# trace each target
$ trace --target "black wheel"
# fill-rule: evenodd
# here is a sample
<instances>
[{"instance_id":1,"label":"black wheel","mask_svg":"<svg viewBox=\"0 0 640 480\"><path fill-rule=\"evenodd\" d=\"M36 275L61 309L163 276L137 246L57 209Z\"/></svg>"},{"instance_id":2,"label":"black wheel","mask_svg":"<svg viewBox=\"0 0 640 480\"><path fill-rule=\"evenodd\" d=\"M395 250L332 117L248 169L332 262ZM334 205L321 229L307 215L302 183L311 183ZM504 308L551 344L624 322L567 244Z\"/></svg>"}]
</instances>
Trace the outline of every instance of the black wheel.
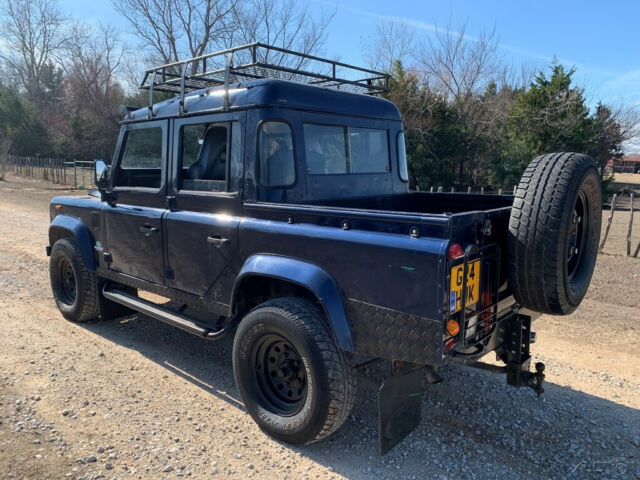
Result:
<instances>
[{"instance_id":1,"label":"black wheel","mask_svg":"<svg viewBox=\"0 0 640 480\"><path fill-rule=\"evenodd\" d=\"M569 314L577 308L586 294L595 265L599 243L602 211L600 179L594 161L588 156L575 153L554 153L540 156L533 160L524 173L516 192L510 219L508 244L509 262L509 283L516 299L522 306L538 312L554 314Z\"/></svg>"},{"instance_id":2,"label":"black wheel","mask_svg":"<svg viewBox=\"0 0 640 480\"><path fill-rule=\"evenodd\" d=\"M50 260L50 281L54 298L59 309L66 319L80 322L98 317L100 313L99 296L99 283L96 275L86 267L82 255L75 239L71 238L64 238L55 242L52 248Z\"/></svg>"},{"instance_id":3,"label":"black wheel","mask_svg":"<svg viewBox=\"0 0 640 480\"><path fill-rule=\"evenodd\" d=\"M233 366L236 384L246 407L253 419L265 431L274 437L293 444L306 444L320 440L337 430L344 422L352 409L356 393L355 377L350 358L335 345L322 310L312 302L296 298L282 298L269 301L255 308L241 321L235 336L233 348Z\"/></svg>"}]
</instances>

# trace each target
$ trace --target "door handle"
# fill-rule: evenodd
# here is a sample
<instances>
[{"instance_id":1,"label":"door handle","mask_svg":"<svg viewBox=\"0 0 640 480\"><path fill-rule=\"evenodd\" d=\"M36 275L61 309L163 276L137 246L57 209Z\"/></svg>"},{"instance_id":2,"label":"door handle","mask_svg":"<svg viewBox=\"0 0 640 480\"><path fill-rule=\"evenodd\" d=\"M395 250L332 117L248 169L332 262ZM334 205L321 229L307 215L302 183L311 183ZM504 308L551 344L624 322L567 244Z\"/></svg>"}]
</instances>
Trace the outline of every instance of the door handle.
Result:
<instances>
[{"instance_id":1,"label":"door handle","mask_svg":"<svg viewBox=\"0 0 640 480\"><path fill-rule=\"evenodd\" d=\"M207 243L216 246L216 248L219 248L224 245L229 243L231 241L230 240L226 238L222 238L222 237L218 235L213 235L215 236L208 236L207 239Z\"/></svg>"},{"instance_id":2,"label":"door handle","mask_svg":"<svg viewBox=\"0 0 640 480\"><path fill-rule=\"evenodd\" d=\"M149 224L145 224L139 227L139 231L145 235L146 237L150 237L152 233L160 232L158 231L161 230L157 227L153 227Z\"/></svg>"}]
</instances>

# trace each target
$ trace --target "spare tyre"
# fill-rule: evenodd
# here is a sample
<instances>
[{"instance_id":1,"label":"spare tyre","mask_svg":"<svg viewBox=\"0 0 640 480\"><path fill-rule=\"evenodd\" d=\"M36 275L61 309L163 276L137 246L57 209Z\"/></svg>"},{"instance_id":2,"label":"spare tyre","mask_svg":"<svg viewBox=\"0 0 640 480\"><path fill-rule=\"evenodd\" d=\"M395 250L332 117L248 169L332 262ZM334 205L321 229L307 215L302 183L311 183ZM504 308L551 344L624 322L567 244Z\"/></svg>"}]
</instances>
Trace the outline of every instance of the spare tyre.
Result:
<instances>
[{"instance_id":1,"label":"spare tyre","mask_svg":"<svg viewBox=\"0 0 640 480\"><path fill-rule=\"evenodd\" d=\"M575 153L552 153L536 157L526 169L517 188L510 218L508 240L509 284L516 300L521 306L538 312L563 315L571 313L579 306L587 291L595 265L600 235L602 210L600 178L594 161L586 155Z\"/></svg>"}]
</instances>

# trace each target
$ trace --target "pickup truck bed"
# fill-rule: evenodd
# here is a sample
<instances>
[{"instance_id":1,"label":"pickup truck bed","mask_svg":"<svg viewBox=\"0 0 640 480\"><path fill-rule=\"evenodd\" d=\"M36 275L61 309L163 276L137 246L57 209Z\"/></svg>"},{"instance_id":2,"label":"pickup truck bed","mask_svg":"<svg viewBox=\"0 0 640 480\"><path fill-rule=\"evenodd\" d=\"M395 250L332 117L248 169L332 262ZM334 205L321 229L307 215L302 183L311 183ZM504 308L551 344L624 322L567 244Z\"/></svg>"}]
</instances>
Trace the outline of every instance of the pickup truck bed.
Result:
<instances>
[{"instance_id":1,"label":"pickup truck bed","mask_svg":"<svg viewBox=\"0 0 640 480\"><path fill-rule=\"evenodd\" d=\"M513 195L490 195L459 193L443 193L409 192L392 195L334 199L316 202L319 205L381 211L391 211L397 213L414 213L448 215L483 210L492 210L511 206L513 202Z\"/></svg>"}]
</instances>

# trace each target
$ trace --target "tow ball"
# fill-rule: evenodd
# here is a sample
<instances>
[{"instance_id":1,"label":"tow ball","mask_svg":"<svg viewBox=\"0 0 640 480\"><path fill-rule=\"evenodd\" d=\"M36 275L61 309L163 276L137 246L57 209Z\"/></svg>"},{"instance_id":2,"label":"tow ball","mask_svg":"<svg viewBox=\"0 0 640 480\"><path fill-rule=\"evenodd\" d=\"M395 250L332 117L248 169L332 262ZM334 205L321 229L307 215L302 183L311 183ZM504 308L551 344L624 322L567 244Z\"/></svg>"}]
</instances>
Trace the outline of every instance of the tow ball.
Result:
<instances>
[{"instance_id":1,"label":"tow ball","mask_svg":"<svg viewBox=\"0 0 640 480\"><path fill-rule=\"evenodd\" d=\"M527 372L528 374L527 385L530 387L539 395L544 392L544 388L542 386L543 381L545 377L544 370L545 372L545 365L541 362L537 362L535 365L535 373Z\"/></svg>"}]
</instances>

